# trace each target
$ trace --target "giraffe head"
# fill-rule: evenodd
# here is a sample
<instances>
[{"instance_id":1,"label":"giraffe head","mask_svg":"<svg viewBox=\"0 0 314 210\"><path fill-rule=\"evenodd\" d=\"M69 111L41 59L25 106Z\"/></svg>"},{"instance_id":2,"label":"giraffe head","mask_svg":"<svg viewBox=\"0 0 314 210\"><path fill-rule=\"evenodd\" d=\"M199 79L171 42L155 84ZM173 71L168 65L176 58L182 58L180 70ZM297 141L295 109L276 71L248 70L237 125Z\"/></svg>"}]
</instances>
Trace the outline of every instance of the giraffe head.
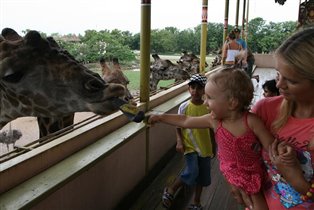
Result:
<instances>
[{"instance_id":1,"label":"giraffe head","mask_svg":"<svg viewBox=\"0 0 314 210\"><path fill-rule=\"evenodd\" d=\"M189 72L190 74L194 74L198 72L199 72L200 64L200 60L196 55L192 53L187 53L186 51L182 51L183 55L182 55L177 63L182 66L182 68ZM209 66L208 65L206 61L205 63L205 67Z\"/></svg>"},{"instance_id":2,"label":"giraffe head","mask_svg":"<svg viewBox=\"0 0 314 210\"><path fill-rule=\"evenodd\" d=\"M190 78L190 74L184 69L183 69L181 65L177 65L173 64L170 60L166 60L159 58L158 54L153 54L154 62L151 64L150 69L150 90L155 90L157 89L157 85L160 80L169 80L173 79L178 80L186 80Z\"/></svg>"},{"instance_id":3,"label":"giraffe head","mask_svg":"<svg viewBox=\"0 0 314 210\"><path fill-rule=\"evenodd\" d=\"M126 100L133 99L133 97L127 86L128 86L129 82L128 78L126 77L121 69L118 59L119 58L113 58L112 62L113 64L112 68L111 68L107 65L106 60L105 58L101 58L99 61L102 69L102 76L105 81L109 83L114 83L123 85L125 89L125 92Z\"/></svg>"},{"instance_id":4,"label":"giraffe head","mask_svg":"<svg viewBox=\"0 0 314 210\"><path fill-rule=\"evenodd\" d=\"M122 85L105 83L98 74L91 71L76 61L67 51L62 49L52 38L42 38L40 34L36 31L29 31L23 39L13 29L4 29L0 41L0 128L10 121L23 116L52 117L61 117L70 113L86 111L90 111L102 115L110 114L118 109L111 103L114 98L124 96L124 88Z\"/></svg>"}]
</instances>

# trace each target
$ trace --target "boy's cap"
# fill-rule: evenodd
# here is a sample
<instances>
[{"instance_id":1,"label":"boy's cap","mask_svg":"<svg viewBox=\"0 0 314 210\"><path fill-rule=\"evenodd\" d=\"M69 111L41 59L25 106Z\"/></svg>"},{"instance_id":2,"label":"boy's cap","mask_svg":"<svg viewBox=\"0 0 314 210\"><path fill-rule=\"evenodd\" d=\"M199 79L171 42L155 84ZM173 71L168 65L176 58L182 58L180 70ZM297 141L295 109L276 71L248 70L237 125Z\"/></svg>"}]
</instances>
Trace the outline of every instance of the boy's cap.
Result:
<instances>
[{"instance_id":1,"label":"boy's cap","mask_svg":"<svg viewBox=\"0 0 314 210\"><path fill-rule=\"evenodd\" d=\"M190 85L192 83L196 83L202 86L205 86L206 84L206 80L207 80L206 76L204 76L199 74L195 74L193 75L192 75L189 81L188 85Z\"/></svg>"},{"instance_id":2,"label":"boy's cap","mask_svg":"<svg viewBox=\"0 0 314 210\"><path fill-rule=\"evenodd\" d=\"M234 27L233 32L237 33L235 32L239 32L242 31L238 28L235 28Z\"/></svg>"}]
</instances>

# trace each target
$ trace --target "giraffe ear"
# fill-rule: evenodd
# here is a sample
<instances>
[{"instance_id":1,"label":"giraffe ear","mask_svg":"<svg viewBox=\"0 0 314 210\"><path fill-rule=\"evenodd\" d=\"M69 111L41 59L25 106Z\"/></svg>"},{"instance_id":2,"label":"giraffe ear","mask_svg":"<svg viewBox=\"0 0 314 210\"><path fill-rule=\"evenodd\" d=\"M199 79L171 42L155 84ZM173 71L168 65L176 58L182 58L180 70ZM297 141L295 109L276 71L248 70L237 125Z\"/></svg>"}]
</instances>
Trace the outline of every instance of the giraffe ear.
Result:
<instances>
[{"instance_id":1,"label":"giraffe ear","mask_svg":"<svg viewBox=\"0 0 314 210\"><path fill-rule=\"evenodd\" d=\"M2 35L4 39L12 41L21 40L22 38L16 31L10 28L5 28L1 31L1 35Z\"/></svg>"},{"instance_id":2,"label":"giraffe ear","mask_svg":"<svg viewBox=\"0 0 314 210\"><path fill-rule=\"evenodd\" d=\"M51 37L47 37L47 40L50 46L56 48L61 49L61 48L57 42L56 42L54 38L50 36Z\"/></svg>"},{"instance_id":3,"label":"giraffe ear","mask_svg":"<svg viewBox=\"0 0 314 210\"><path fill-rule=\"evenodd\" d=\"M24 38L26 45L41 49L46 49L50 46L49 45L48 41L43 39L39 33L40 32L34 31L29 31L25 36Z\"/></svg>"}]
</instances>

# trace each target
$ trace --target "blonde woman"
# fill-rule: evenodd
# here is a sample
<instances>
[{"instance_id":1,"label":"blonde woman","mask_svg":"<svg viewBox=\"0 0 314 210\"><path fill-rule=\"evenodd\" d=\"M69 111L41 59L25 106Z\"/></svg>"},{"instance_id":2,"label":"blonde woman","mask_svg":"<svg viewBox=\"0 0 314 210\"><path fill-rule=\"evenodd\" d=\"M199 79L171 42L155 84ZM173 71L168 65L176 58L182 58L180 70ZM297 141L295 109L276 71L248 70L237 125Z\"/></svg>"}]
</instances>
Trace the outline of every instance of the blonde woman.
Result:
<instances>
[{"instance_id":1,"label":"blonde woman","mask_svg":"<svg viewBox=\"0 0 314 210\"><path fill-rule=\"evenodd\" d=\"M264 191L265 196L270 210L281 210L285 209L294 210L307 210L314 209L314 181L313 177L314 153L314 69L313 65L314 55L314 28L310 28L298 32L286 40L275 52L276 68L279 74L277 85L281 95L274 97L265 98L260 101L253 107L253 111L262 118L267 127L278 140L272 146L270 150L270 160L265 159L271 184L269 188ZM278 151L282 145L290 145L297 154L298 164L295 168L287 168L281 162L281 158L278 157ZM233 188L233 192L238 202L244 202L248 206L252 205L250 199L238 189Z\"/></svg>"}]
</instances>

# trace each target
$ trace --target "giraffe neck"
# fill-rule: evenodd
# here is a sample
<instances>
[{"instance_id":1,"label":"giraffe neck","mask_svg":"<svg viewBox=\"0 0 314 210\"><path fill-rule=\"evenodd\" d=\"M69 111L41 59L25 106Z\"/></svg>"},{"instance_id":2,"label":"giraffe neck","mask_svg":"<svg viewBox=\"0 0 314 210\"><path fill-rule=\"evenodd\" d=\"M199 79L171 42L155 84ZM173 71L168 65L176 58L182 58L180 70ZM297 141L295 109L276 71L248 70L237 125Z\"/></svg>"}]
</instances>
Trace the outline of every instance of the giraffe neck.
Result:
<instances>
[{"instance_id":1,"label":"giraffe neck","mask_svg":"<svg viewBox=\"0 0 314 210\"><path fill-rule=\"evenodd\" d=\"M37 121L39 128L40 134L40 138L41 138L48 135L58 131L62 130L66 128L70 128L69 126L73 125L74 121L74 114L71 114L63 117L57 118L37 117Z\"/></svg>"},{"instance_id":2,"label":"giraffe neck","mask_svg":"<svg viewBox=\"0 0 314 210\"><path fill-rule=\"evenodd\" d=\"M34 111L31 107L25 106L19 101L18 97L14 97L17 96L12 92L11 91L11 95L6 94L8 93L1 90L0 95L0 102L1 106L0 107L0 129L1 129L9 122L19 117L28 116L32 116L34 112Z\"/></svg>"}]
</instances>

